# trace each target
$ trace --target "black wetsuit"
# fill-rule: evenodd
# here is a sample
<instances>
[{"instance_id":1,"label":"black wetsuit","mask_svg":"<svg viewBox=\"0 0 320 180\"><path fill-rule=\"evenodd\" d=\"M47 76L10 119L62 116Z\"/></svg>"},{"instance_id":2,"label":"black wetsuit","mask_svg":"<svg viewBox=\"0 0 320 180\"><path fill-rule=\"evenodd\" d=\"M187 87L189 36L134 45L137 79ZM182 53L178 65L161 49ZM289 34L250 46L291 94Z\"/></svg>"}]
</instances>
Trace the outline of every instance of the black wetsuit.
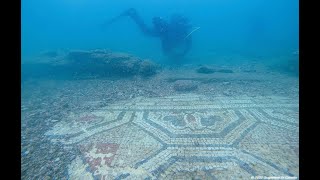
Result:
<instances>
[{"instance_id":1,"label":"black wetsuit","mask_svg":"<svg viewBox=\"0 0 320 180\"><path fill-rule=\"evenodd\" d=\"M136 10L132 8L130 8L121 15L124 16L130 16L139 27L143 33L149 36L156 37L160 37L162 44L162 49L164 54L171 57L178 58L183 57L191 49L192 39L190 35L188 37L188 33L190 33L191 25L184 22L182 16L177 15L172 18L170 23L162 21L162 23L158 24L154 22L154 26L151 28L147 27L147 26L142 19L138 14ZM179 52L174 50L179 46L183 47Z\"/></svg>"}]
</instances>

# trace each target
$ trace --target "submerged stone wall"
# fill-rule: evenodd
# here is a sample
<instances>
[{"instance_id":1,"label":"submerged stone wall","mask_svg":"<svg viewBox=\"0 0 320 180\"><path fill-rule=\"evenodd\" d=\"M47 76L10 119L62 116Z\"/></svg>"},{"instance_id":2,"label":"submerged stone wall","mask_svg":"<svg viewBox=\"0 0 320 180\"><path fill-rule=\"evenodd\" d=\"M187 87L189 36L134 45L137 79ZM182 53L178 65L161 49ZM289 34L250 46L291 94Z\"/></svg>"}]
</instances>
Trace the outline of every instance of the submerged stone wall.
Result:
<instances>
[{"instance_id":1,"label":"submerged stone wall","mask_svg":"<svg viewBox=\"0 0 320 180\"><path fill-rule=\"evenodd\" d=\"M74 50L66 52L52 52L44 53L30 61L22 63L22 75L25 77L32 76L36 77L42 76L57 77L61 76L62 77L76 76L80 78L83 77L93 76L94 77L111 77L115 76L120 77L128 77L137 75L145 77L155 75L159 69L160 66L148 59L142 59L133 55L125 53L113 52L109 50L101 49L95 50Z\"/></svg>"}]
</instances>

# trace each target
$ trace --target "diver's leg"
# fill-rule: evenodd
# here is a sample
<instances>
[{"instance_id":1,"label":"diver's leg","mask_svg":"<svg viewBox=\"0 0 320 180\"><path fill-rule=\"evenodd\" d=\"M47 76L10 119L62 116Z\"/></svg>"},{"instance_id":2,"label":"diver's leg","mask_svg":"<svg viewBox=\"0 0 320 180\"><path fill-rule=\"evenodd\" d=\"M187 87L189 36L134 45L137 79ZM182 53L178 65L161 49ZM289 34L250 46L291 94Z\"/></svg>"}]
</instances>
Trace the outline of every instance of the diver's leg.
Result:
<instances>
[{"instance_id":1,"label":"diver's leg","mask_svg":"<svg viewBox=\"0 0 320 180\"><path fill-rule=\"evenodd\" d=\"M182 40L184 41L180 43L184 43L184 49L181 51L180 52L174 51L175 47L179 45L180 44L176 44L173 42L169 40L171 39L162 39L162 50L165 55L176 58L181 58L183 57L190 51L192 43L192 38L190 37L186 38L188 39Z\"/></svg>"},{"instance_id":2,"label":"diver's leg","mask_svg":"<svg viewBox=\"0 0 320 180\"><path fill-rule=\"evenodd\" d=\"M133 17L133 19L137 19L138 18L134 18L138 16L136 10L134 8L130 8L128 9L119 15L105 22L101 25L102 28L106 28L107 27L115 22L116 22L122 18L123 17L130 16L128 17Z\"/></svg>"},{"instance_id":3,"label":"diver's leg","mask_svg":"<svg viewBox=\"0 0 320 180\"><path fill-rule=\"evenodd\" d=\"M141 17L140 16L137 12L136 9L132 8L131 8L122 13L122 15L131 17L134 21L139 27L140 29L144 34L154 36L155 34L152 29L148 28Z\"/></svg>"},{"instance_id":4,"label":"diver's leg","mask_svg":"<svg viewBox=\"0 0 320 180\"><path fill-rule=\"evenodd\" d=\"M185 39L186 46L182 54L180 55L182 56L186 55L190 50L192 45L192 39L190 35L189 37Z\"/></svg>"},{"instance_id":5,"label":"diver's leg","mask_svg":"<svg viewBox=\"0 0 320 180\"><path fill-rule=\"evenodd\" d=\"M167 55L165 56L170 56L171 48L170 44L168 40L162 39L161 44L162 42L161 46L162 44L162 50L163 54Z\"/></svg>"}]
</instances>

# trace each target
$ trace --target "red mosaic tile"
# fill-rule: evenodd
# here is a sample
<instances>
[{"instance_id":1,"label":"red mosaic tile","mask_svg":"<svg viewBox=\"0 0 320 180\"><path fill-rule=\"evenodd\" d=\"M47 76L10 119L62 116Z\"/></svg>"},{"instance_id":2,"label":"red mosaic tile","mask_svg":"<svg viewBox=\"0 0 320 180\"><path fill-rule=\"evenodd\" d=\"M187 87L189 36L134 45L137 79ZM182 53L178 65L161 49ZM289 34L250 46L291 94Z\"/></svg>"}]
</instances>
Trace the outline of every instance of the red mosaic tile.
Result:
<instances>
[{"instance_id":1,"label":"red mosaic tile","mask_svg":"<svg viewBox=\"0 0 320 180\"><path fill-rule=\"evenodd\" d=\"M98 168L103 166L106 165L109 167L111 166L112 160L113 162L117 149L118 151L119 145L120 144L110 143L100 143L92 144L94 143L90 143L88 144L82 145L79 147L81 152L83 153L86 161L89 164L90 168L92 171L96 171ZM94 148L96 148L95 152L91 152L94 151Z\"/></svg>"},{"instance_id":2,"label":"red mosaic tile","mask_svg":"<svg viewBox=\"0 0 320 180\"><path fill-rule=\"evenodd\" d=\"M119 144L111 143L99 143L97 144L96 145L97 150L96 153L108 154L106 153L115 153L119 147Z\"/></svg>"},{"instance_id":3,"label":"red mosaic tile","mask_svg":"<svg viewBox=\"0 0 320 180\"><path fill-rule=\"evenodd\" d=\"M90 167L92 171L96 171L98 166L102 166L101 161L102 160L99 156L98 158L86 158L86 160Z\"/></svg>"}]
</instances>

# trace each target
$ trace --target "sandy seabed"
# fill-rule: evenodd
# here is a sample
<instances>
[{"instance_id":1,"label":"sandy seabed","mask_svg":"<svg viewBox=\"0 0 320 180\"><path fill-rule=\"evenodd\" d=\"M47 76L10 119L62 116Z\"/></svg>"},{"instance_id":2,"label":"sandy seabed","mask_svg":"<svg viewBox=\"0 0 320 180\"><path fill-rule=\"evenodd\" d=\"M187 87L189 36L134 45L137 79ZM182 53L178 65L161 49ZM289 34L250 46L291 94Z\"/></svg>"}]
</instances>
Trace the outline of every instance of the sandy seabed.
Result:
<instances>
[{"instance_id":1,"label":"sandy seabed","mask_svg":"<svg viewBox=\"0 0 320 180\"><path fill-rule=\"evenodd\" d=\"M299 177L299 124L298 113L299 81L297 77L257 68L253 71L242 71L240 67L229 67L234 73L223 73L201 74L196 72L197 67L188 66L176 69L164 69L154 76L148 78L136 77L119 79L99 78L66 80L42 79L28 79L22 83L22 124L21 165L22 179L179 179L248 179L259 176L284 176Z\"/></svg>"}]
</instances>

